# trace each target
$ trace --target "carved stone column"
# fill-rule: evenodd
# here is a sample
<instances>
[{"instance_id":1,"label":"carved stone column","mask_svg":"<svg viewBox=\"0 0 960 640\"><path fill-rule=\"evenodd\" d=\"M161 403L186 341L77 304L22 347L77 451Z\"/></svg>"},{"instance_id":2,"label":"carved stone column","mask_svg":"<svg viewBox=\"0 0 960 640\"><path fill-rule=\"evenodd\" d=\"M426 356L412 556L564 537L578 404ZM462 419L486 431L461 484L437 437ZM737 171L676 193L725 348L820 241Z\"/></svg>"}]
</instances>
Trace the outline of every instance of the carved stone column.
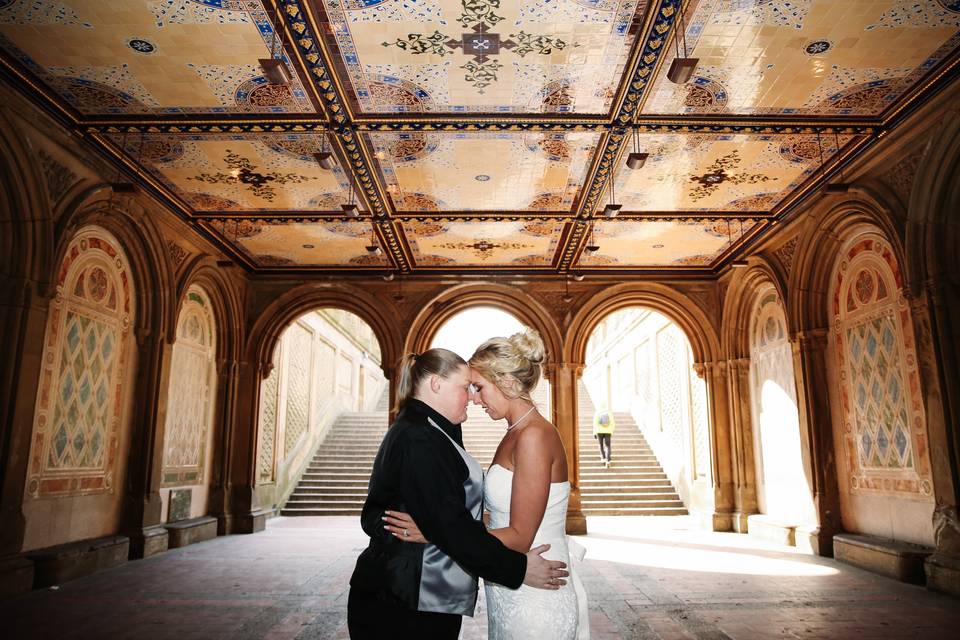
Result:
<instances>
[{"instance_id":1,"label":"carved stone column","mask_svg":"<svg viewBox=\"0 0 960 640\"><path fill-rule=\"evenodd\" d=\"M167 397L172 353L172 346L160 332L153 333L138 329L135 334L138 353L136 362L137 370L131 427L131 439L124 505L123 533L130 538L130 558L143 558L165 551L168 546L167 532L161 525L162 504L159 490L162 477L163 451Z\"/></svg>"},{"instance_id":2,"label":"carved stone column","mask_svg":"<svg viewBox=\"0 0 960 640\"><path fill-rule=\"evenodd\" d=\"M568 476L571 488L567 514L566 527L568 534L586 534L587 530L585 517L582 511L579 477L578 414L577 386L585 365L578 363L560 363L547 366L547 377L551 380L553 416L552 421L560 433L564 448L567 454Z\"/></svg>"},{"instance_id":3,"label":"carved stone column","mask_svg":"<svg viewBox=\"0 0 960 640\"><path fill-rule=\"evenodd\" d=\"M730 417L730 399L727 380L727 362L709 362L694 365L695 372L705 380L707 391L707 403L709 418L709 424L712 428L711 472L712 498L711 513L705 515L709 516L709 520L702 523L714 531L731 531L734 527L734 481L732 472L734 456L732 448L732 425ZM746 524L745 519L743 525L745 531Z\"/></svg>"},{"instance_id":4,"label":"carved stone column","mask_svg":"<svg viewBox=\"0 0 960 640\"><path fill-rule=\"evenodd\" d=\"M960 389L960 300L960 286L955 282L927 282L925 299L910 301L917 340L918 365L924 397L936 503L933 519L935 553L926 561L927 586L932 589L960 595L960 519L958 515L958 493L960 489Z\"/></svg>"},{"instance_id":5,"label":"carved stone column","mask_svg":"<svg viewBox=\"0 0 960 640\"><path fill-rule=\"evenodd\" d=\"M828 329L816 329L797 333L793 341L795 377L797 392L802 461L806 477L813 497L818 526L809 528L798 528L796 534L796 545L818 555L833 557L833 535L841 530L838 484L827 369Z\"/></svg>"},{"instance_id":6,"label":"carved stone column","mask_svg":"<svg viewBox=\"0 0 960 640\"><path fill-rule=\"evenodd\" d=\"M29 455L49 302L40 292L37 282L21 279L2 279L0 283L0 331L4 341L4 348L0 352L0 448L0 557L18 553L22 547L26 524L23 507ZM0 579L4 572L0 566Z\"/></svg>"},{"instance_id":7,"label":"carved stone column","mask_svg":"<svg viewBox=\"0 0 960 640\"><path fill-rule=\"evenodd\" d=\"M727 379L730 402L730 409L734 495L733 530L743 534L748 531L747 520L748 516L757 513L756 472L752 428L752 414L750 401L749 358L727 360L729 374Z\"/></svg>"},{"instance_id":8,"label":"carved stone column","mask_svg":"<svg viewBox=\"0 0 960 640\"><path fill-rule=\"evenodd\" d=\"M239 387L239 378L240 366L237 360L220 358L217 362L217 393L214 426L215 432L213 440L215 449L211 474L210 495L208 503L208 513L218 519L218 535L226 535L229 510L229 496L230 479L227 471L230 467L232 456L230 444L235 417Z\"/></svg>"},{"instance_id":9,"label":"carved stone column","mask_svg":"<svg viewBox=\"0 0 960 640\"><path fill-rule=\"evenodd\" d=\"M225 506L218 516L218 530L221 534L242 533L253 533L264 529L270 510L260 508L256 489L259 394L262 380L267 376L272 368L271 364L252 363L241 359L236 365L237 389L233 421L225 426L223 476L225 480L222 500Z\"/></svg>"}]
</instances>

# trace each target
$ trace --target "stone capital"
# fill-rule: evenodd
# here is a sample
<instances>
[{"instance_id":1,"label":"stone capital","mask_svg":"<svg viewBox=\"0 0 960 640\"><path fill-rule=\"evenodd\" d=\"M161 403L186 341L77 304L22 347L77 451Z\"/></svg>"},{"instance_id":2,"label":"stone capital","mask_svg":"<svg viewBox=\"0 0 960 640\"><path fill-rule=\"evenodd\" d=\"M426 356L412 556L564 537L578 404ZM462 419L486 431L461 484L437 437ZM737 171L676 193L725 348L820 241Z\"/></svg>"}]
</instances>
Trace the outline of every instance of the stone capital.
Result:
<instances>
[{"instance_id":1,"label":"stone capital","mask_svg":"<svg viewBox=\"0 0 960 640\"><path fill-rule=\"evenodd\" d=\"M693 371L703 380L708 373L712 378L725 377L728 371L728 361L708 361L710 362L694 363L693 366Z\"/></svg>"},{"instance_id":2,"label":"stone capital","mask_svg":"<svg viewBox=\"0 0 960 640\"><path fill-rule=\"evenodd\" d=\"M823 328L797 331L793 337L801 352L822 351L826 349L828 342L829 329Z\"/></svg>"},{"instance_id":3,"label":"stone capital","mask_svg":"<svg viewBox=\"0 0 960 640\"><path fill-rule=\"evenodd\" d=\"M574 375L577 379L581 378L585 367L585 363L557 363L546 366L551 367L551 372L558 375L566 373Z\"/></svg>"}]
</instances>

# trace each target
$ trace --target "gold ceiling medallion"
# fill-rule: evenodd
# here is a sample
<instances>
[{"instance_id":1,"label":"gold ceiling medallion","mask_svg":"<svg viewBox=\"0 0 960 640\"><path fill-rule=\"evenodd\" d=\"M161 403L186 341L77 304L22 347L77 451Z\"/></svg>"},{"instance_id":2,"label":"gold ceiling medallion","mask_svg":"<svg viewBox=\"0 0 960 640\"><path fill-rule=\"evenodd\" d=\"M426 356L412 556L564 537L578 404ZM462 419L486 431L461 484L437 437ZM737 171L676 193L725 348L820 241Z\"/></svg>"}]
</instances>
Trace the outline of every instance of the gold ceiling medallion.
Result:
<instances>
[{"instance_id":1,"label":"gold ceiling medallion","mask_svg":"<svg viewBox=\"0 0 960 640\"><path fill-rule=\"evenodd\" d=\"M293 173L280 173L276 172L262 173L255 171L257 167L248 159L227 149L224 158L224 162L230 169L229 173L218 172L213 174L204 172L194 176L187 177L187 179L212 184L238 184L246 185L254 195L270 202L274 200L276 193L270 183L274 182L280 185L291 183L298 184L313 179Z\"/></svg>"},{"instance_id":2,"label":"gold ceiling medallion","mask_svg":"<svg viewBox=\"0 0 960 640\"><path fill-rule=\"evenodd\" d=\"M477 257L482 260L492 257L492 252L496 249L511 250L532 248L532 245L528 245L520 243L493 243L487 240L480 240L472 244L464 242L449 242L440 244L439 246L446 249L469 250Z\"/></svg>"},{"instance_id":3,"label":"gold ceiling medallion","mask_svg":"<svg viewBox=\"0 0 960 640\"><path fill-rule=\"evenodd\" d=\"M734 174L727 172L734 170L742 161L736 149L730 153L718 159L708 167L708 171L701 175L691 175L689 180L700 184L690 190L689 197L695 201L711 196L720 184L727 182L735 184L755 184L767 182L772 178L762 174L749 174L741 172Z\"/></svg>"},{"instance_id":4,"label":"gold ceiling medallion","mask_svg":"<svg viewBox=\"0 0 960 640\"><path fill-rule=\"evenodd\" d=\"M563 50L569 44L560 39L544 35L529 34L522 30L503 39L500 33L491 31L492 27L504 19L493 11L500 6L500 0L461 0L463 11L457 21L466 28L471 28L470 32L462 33L459 40L435 30L432 34L414 33L408 34L406 40L398 38L393 42L382 42L383 47L394 46L415 55L430 54L439 56L452 55L460 48L462 54L473 58L458 68L465 70L464 79L475 87L480 94L484 94L484 88L497 81L497 72L504 67L494 56L500 55L503 49L523 58L528 54L548 55L555 50Z\"/></svg>"}]
</instances>

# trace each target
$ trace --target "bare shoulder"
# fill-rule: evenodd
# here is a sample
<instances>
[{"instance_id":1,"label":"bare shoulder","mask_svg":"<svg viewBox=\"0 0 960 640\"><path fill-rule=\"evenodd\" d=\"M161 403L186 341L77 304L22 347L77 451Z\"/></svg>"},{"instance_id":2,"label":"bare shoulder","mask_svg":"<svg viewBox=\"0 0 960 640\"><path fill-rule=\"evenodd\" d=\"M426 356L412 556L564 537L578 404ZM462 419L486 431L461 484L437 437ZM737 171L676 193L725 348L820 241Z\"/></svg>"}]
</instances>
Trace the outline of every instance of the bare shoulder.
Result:
<instances>
[{"instance_id":1,"label":"bare shoulder","mask_svg":"<svg viewBox=\"0 0 960 640\"><path fill-rule=\"evenodd\" d=\"M559 434L554 425L541 416L537 415L527 426L518 433L516 442L518 447L536 447L549 446L556 442L560 442Z\"/></svg>"}]
</instances>

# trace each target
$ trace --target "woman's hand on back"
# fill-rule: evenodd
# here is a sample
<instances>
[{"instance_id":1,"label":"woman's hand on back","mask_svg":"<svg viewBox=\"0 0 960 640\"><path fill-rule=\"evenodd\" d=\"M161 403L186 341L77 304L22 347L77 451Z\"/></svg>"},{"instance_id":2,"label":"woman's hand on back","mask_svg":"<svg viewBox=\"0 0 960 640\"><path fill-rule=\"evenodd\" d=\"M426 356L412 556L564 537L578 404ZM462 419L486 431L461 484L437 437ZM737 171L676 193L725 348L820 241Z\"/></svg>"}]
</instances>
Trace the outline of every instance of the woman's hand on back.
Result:
<instances>
[{"instance_id":1,"label":"woman's hand on back","mask_svg":"<svg viewBox=\"0 0 960 640\"><path fill-rule=\"evenodd\" d=\"M384 528L392 535L405 542L427 543L429 542L423 535L416 523L409 514L405 512L386 510L382 519L385 523Z\"/></svg>"}]
</instances>

